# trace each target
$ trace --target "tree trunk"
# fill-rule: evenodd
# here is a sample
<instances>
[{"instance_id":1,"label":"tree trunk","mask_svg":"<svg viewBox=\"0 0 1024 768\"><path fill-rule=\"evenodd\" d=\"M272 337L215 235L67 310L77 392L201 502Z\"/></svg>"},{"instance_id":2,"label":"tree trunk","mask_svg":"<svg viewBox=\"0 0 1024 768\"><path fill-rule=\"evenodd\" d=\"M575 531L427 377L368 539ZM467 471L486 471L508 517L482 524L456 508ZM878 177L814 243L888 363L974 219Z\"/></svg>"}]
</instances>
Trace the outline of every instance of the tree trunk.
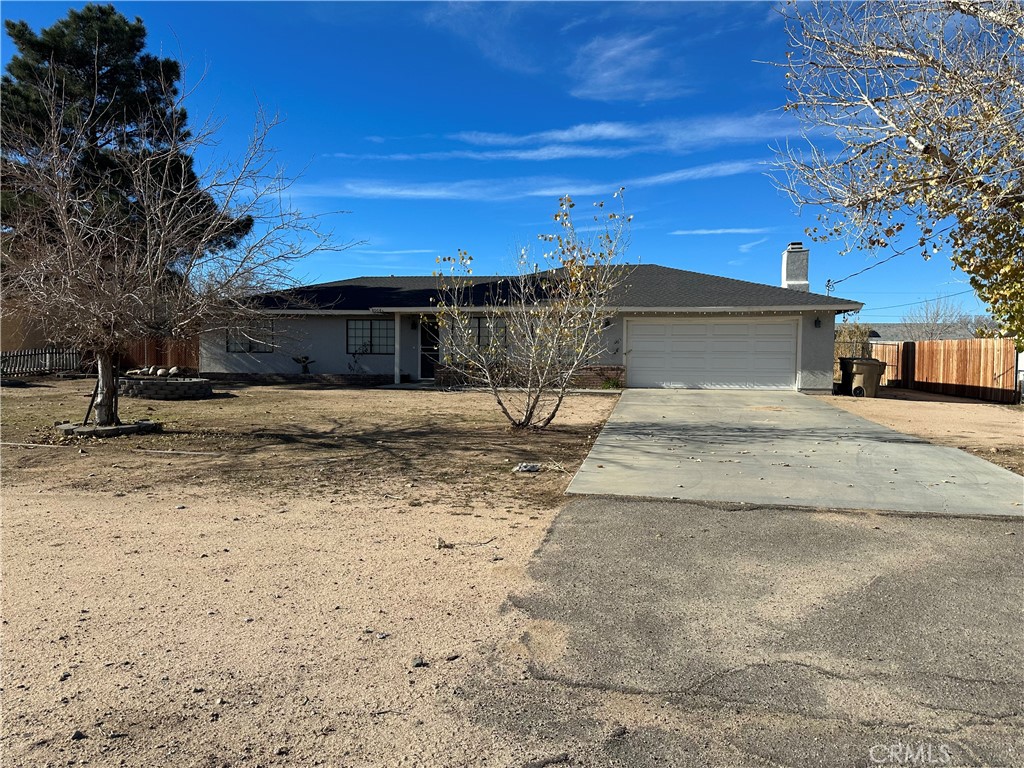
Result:
<instances>
[{"instance_id":1,"label":"tree trunk","mask_svg":"<svg viewBox=\"0 0 1024 768\"><path fill-rule=\"evenodd\" d=\"M114 355L109 352L97 352L97 369L98 385L94 407L95 411L95 422L97 426L115 426L121 423L118 417L116 392L117 384L114 368Z\"/></svg>"}]
</instances>

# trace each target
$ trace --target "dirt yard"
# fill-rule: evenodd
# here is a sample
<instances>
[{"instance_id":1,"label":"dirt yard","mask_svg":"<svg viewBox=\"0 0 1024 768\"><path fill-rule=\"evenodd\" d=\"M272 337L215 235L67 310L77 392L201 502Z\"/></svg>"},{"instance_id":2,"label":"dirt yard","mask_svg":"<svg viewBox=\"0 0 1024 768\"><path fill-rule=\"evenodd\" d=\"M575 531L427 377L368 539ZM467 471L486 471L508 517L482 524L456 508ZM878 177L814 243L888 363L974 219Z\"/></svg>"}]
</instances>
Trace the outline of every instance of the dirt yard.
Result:
<instances>
[{"instance_id":1,"label":"dirt yard","mask_svg":"<svg viewBox=\"0 0 1024 768\"><path fill-rule=\"evenodd\" d=\"M109 766L523 766L541 757L532 741L489 729L470 713L488 690L514 691L527 683L523 614L508 608L507 597L528 589L526 567L562 502L562 492L616 401L614 395L571 396L552 430L542 435L512 435L487 395L476 393L239 386L203 402L122 401L123 419L151 418L165 423L164 434L103 440L58 439L51 426L58 420L81 420L93 383L81 379L2 390L2 440L42 445L2 447L2 761L5 768L80 765ZM833 403L889 426L957 446L1021 471L1021 409L888 394L877 400L834 398ZM510 471L521 460L543 465L538 475Z\"/></svg>"},{"instance_id":2,"label":"dirt yard","mask_svg":"<svg viewBox=\"0 0 1024 768\"><path fill-rule=\"evenodd\" d=\"M30 448L5 445L2 450L3 552L3 726L0 741L4 766L253 766L508 765L529 758L529 744L502 743L461 715L461 682L480 672L488 650L506 646L512 678L525 670L516 666L519 613L504 610L506 597L524 585L526 565L562 500L562 492L615 403L615 396L570 396L552 430L540 435L511 435L490 398L480 393L242 387L201 403L122 400L122 419L150 418L165 423L165 433L104 440L57 439L51 424L82 418L93 383L81 379L2 390L3 441L54 446ZM542 464L537 475L511 472L520 460Z\"/></svg>"},{"instance_id":3,"label":"dirt yard","mask_svg":"<svg viewBox=\"0 0 1024 768\"><path fill-rule=\"evenodd\" d=\"M829 402L850 412L896 430L920 437L934 443L959 448L1024 476L1024 406L1001 405L924 392L882 387L877 398L827 397Z\"/></svg>"}]
</instances>

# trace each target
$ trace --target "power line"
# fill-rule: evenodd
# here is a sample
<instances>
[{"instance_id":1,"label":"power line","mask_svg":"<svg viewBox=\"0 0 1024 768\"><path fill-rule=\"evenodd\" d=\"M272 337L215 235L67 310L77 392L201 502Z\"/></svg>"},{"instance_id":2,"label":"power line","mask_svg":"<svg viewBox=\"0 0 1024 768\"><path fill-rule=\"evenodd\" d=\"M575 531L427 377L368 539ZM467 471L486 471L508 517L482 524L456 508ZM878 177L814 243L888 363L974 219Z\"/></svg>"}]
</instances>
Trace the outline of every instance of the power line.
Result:
<instances>
[{"instance_id":1,"label":"power line","mask_svg":"<svg viewBox=\"0 0 1024 768\"><path fill-rule=\"evenodd\" d=\"M866 311L872 312L904 307L936 301L942 299L950 298L974 292L973 289L968 289L957 293L945 295L919 301L896 305L892 305L883 307L872 308Z\"/></svg>"},{"instance_id":2,"label":"power line","mask_svg":"<svg viewBox=\"0 0 1024 768\"><path fill-rule=\"evenodd\" d=\"M835 281L831 280L826 280L826 295L829 295L831 291L836 285L884 264L898 256L903 255L906 251L901 251L891 255L841 279Z\"/></svg>"}]
</instances>

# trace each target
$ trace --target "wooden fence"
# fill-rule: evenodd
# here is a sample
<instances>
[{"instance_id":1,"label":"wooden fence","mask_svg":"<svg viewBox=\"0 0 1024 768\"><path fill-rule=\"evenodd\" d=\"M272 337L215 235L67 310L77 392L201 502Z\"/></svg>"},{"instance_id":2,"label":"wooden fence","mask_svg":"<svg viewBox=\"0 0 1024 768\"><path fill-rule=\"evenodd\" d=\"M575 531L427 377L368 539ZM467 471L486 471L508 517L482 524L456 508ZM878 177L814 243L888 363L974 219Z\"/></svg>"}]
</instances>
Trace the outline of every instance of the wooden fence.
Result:
<instances>
[{"instance_id":1,"label":"wooden fence","mask_svg":"<svg viewBox=\"0 0 1024 768\"><path fill-rule=\"evenodd\" d=\"M199 369L199 339L177 340L157 337L131 342L122 352L120 366L122 370L147 366L155 366L169 368L175 366Z\"/></svg>"},{"instance_id":2,"label":"wooden fence","mask_svg":"<svg viewBox=\"0 0 1024 768\"><path fill-rule=\"evenodd\" d=\"M1020 403L1020 391L1017 382L1017 355L1013 339L970 339L909 342L871 342L867 355L859 347L847 349L844 343L836 343L837 356L869 356L887 363L881 384L1002 403Z\"/></svg>"},{"instance_id":3,"label":"wooden fence","mask_svg":"<svg viewBox=\"0 0 1024 768\"><path fill-rule=\"evenodd\" d=\"M57 372L76 371L81 367L82 355L78 350L70 349L51 347L0 352L0 375L29 375L48 374Z\"/></svg>"},{"instance_id":4,"label":"wooden fence","mask_svg":"<svg viewBox=\"0 0 1024 768\"><path fill-rule=\"evenodd\" d=\"M905 342L901 345L900 358L901 369L900 374L901 386L926 391L1003 403L1016 403L1020 401L1020 391L1016 380L1017 370L1017 356L1014 339L972 339L960 340Z\"/></svg>"},{"instance_id":5,"label":"wooden fence","mask_svg":"<svg viewBox=\"0 0 1024 768\"><path fill-rule=\"evenodd\" d=\"M903 354L903 342L872 342L870 348L868 356L886 363L886 366L879 384L885 386L902 386L902 379L904 367L902 358Z\"/></svg>"},{"instance_id":6,"label":"wooden fence","mask_svg":"<svg viewBox=\"0 0 1024 768\"><path fill-rule=\"evenodd\" d=\"M850 341L839 341L835 343L834 377L835 382L841 381L841 372L838 358L847 357L862 357L879 359L887 363L880 382L883 386L891 384L898 387L900 376L899 351L899 343L889 342L872 342L868 340L862 342Z\"/></svg>"}]
</instances>

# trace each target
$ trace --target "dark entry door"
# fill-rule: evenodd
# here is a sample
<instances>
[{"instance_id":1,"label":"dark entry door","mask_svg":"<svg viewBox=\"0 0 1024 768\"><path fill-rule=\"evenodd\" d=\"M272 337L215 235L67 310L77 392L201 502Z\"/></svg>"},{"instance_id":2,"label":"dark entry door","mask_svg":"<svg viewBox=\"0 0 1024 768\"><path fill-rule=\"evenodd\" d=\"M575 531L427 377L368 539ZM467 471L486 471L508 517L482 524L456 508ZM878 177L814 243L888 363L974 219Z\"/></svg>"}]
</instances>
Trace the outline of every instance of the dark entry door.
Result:
<instances>
[{"instance_id":1,"label":"dark entry door","mask_svg":"<svg viewBox=\"0 0 1024 768\"><path fill-rule=\"evenodd\" d=\"M420 379L435 379L435 370L440 361L439 344L439 332L437 320L423 320L420 324Z\"/></svg>"}]
</instances>

